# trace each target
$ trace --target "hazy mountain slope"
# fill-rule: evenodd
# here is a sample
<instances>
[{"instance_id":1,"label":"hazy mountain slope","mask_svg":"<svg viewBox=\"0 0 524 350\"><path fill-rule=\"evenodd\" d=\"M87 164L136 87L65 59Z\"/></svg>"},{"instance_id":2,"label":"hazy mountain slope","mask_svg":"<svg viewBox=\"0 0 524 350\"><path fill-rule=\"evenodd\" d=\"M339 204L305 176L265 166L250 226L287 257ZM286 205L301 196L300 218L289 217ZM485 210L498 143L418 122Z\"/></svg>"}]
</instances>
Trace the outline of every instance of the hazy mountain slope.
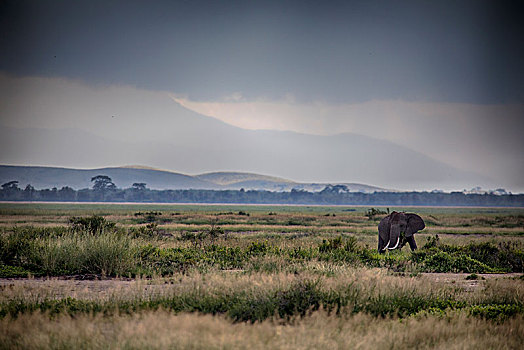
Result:
<instances>
[{"instance_id":1,"label":"hazy mountain slope","mask_svg":"<svg viewBox=\"0 0 524 350\"><path fill-rule=\"evenodd\" d=\"M219 184L231 189L252 189L276 191L289 191L292 189L303 189L309 191L320 191L326 187L329 183L303 183L277 177L250 173L232 172L215 172L198 175L196 175L197 178ZM379 187L353 183L332 183L335 184L342 184L348 187L349 190L357 192L361 191L365 192L384 191L384 189Z\"/></svg>"},{"instance_id":2,"label":"hazy mountain slope","mask_svg":"<svg viewBox=\"0 0 524 350\"><path fill-rule=\"evenodd\" d=\"M95 88L70 82L56 81L51 85L47 79L38 80L38 91L31 103L5 104L0 129L0 164L32 164L90 168L104 166L119 166L123 164L144 164L163 169L175 169L183 173L198 174L208 172L235 171L268 174L301 182L334 183L338 182L369 183L382 187L403 189L471 187L485 183L485 179L475 174L464 172L412 150L387 141L355 134L344 134L333 136L317 136L289 132L244 130L188 110L172 100L167 93L143 91L126 87Z\"/></svg>"},{"instance_id":3,"label":"hazy mountain slope","mask_svg":"<svg viewBox=\"0 0 524 350\"><path fill-rule=\"evenodd\" d=\"M118 187L123 188L131 187L134 182L142 182L146 183L148 188L157 189L188 189L192 188L205 189L217 189L221 186L183 174L147 169L119 168L81 169L56 168L50 167L13 166L0 165L0 183L4 183L12 180L16 180L20 181L20 187L30 184L39 189L56 187L69 186L76 189L92 187L91 178L97 175L108 175Z\"/></svg>"},{"instance_id":4,"label":"hazy mountain slope","mask_svg":"<svg viewBox=\"0 0 524 350\"><path fill-rule=\"evenodd\" d=\"M298 134L289 132L235 130L232 134L210 133L204 139L198 134L193 134L193 142L187 143L178 138L144 142L127 142L107 139L84 131L71 129L61 130L0 128L0 162L15 164L49 164L62 165L75 164L82 167L90 167L94 165L147 164L160 168L176 169L185 173L196 173L221 169L243 169L256 173L268 173L305 182L344 182L371 183L390 188L412 189L412 183L424 183L426 188L443 188L452 184L467 187L478 183L480 177L461 171L416 152L388 142L358 135L346 134L328 137Z\"/></svg>"},{"instance_id":5,"label":"hazy mountain slope","mask_svg":"<svg viewBox=\"0 0 524 350\"><path fill-rule=\"evenodd\" d=\"M234 184L242 182L251 181L261 181L283 183L294 183L294 181L289 180L277 177L270 176L251 173L235 172L214 172L210 173L207 173L194 176L200 179L222 185L227 185Z\"/></svg>"},{"instance_id":6,"label":"hazy mountain slope","mask_svg":"<svg viewBox=\"0 0 524 350\"><path fill-rule=\"evenodd\" d=\"M349 191L354 192L366 192L371 193L376 191L379 192L385 191L384 192L394 191L396 190L387 189L375 186L367 185L365 184L351 183L300 183L293 187L299 189L301 189L312 192L319 191L323 190L327 185L343 185L347 187Z\"/></svg>"}]
</instances>

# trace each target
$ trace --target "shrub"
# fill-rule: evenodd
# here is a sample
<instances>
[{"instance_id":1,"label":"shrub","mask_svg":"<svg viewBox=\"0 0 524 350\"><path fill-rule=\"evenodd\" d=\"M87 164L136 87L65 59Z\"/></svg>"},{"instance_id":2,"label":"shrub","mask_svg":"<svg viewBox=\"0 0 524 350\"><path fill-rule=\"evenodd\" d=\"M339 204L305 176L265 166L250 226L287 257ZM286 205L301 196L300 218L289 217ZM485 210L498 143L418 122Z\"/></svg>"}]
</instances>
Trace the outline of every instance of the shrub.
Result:
<instances>
[{"instance_id":1,"label":"shrub","mask_svg":"<svg viewBox=\"0 0 524 350\"><path fill-rule=\"evenodd\" d=\"M523 312L522 306L513 304L504 304L500 305L475 305L471 307L469 311L471 315L481 317L490 320L501 322L517 314Z\"/></svg>"},{"instance_id":2,"label":"shrub","mask_svg":"<svg viewBox=\"0 0 524 350\"><path fill-rule=\"evenodd\" d=\"M432 248L437 247L439 242L439 238L438 234L432 237L431 236L426 238L426 242L423 247L423 249L428 249Z\"/></svg>"},{"instance_id":3,"label":"shrub","mask_svg":"<svg viewBox=\"0 0 524 350\"><path fill-rule=\"evenodd\" d=\"M356 237L350 237L343 241L342 236L341 236L335 238L326 240L325 238L319 246L319 252L323 253L339 249L343 249L345 251L354 253L358 252L357 241Z\"/></svg>"},{"instance_id":4,"label":"shrub","mask_svg":"<svg viewBox=\"0 0 524 350\"><path fill-rule=\"evenodd\" d=\"M0 263L7 265L19 265L23 263L24 259L27 255L30 248L30 242L34 239L34 235L32 231L28 230L25 230L20 232L12 232L0 234Z\"/></svg>"},{"instance_id":5,"label":"shrub","mask_svg":"<svg viewBox=\"0 0 524 350\"><path fill-rule=\"evenodd\" d=\"M30 272L19 266L12 266L0 264L0 277L3 278L11 278L22 277L26 277L31 274Z\"/></svg>"},{"instance_id":6,"label":"shrub","mask_svg":"<svg viewBox=\"0 0 524 350\"><path fill-rule=\"evenodd\" d=\"M210 265L218 267L220 269L226 270L231 269L238 269L243 267L247 259L246 254L238 247L233 247L213 245L205 251L205 259Z\"/></svg>"},{"instance_id":7,"label":"shrub","mask_svg":"<svg viewBox=\"0 0 524 350\"><path fill-rule=\"evenodd\" d=\"M460 254L454 259L452 267L452 271L455 272L478 273L485 273L496 272L494 269L483 263L464 254Z\"/></svg>"},{"instance_id":8,"label":"shrub","mask_svg":"<svg viewBox=\"0 0 524 350\"><path fill-rule=\"evenodd\" d=\"M475 273L473 273L465 277L466 280L477 280L481 278Z\"/></svg>"},{"instance_id":9,"label":"shrub","mask_svg":"<svg viewBox=\"0 0 524 350\"><path fill-rule=\"evenodd\" d=\"M307 248L297 247L290 250L288 251L288 255L291 260L310 260L315 256L316 256L312 248L311 247Z\"/></svg>"},{"instance_id":10,"label":"shrub","mask_svg":"<svg viewBox=\"0 0 524 350\"><path fill-rule=\"evenodd\" d=\"M173 274L179 272L185 273L191 268L196 266L198 261L202 261L202 250L184 248L158 248L149 244L138 249L138 255L140 262L141 272L147 275L155 274L159 274L163 276Z\"/></svg>"},{"instance_id":11,"label":"shrub","mask_svg":"<svg viewBox=\"0 0 524 350\"><path fill-rule=\"evenodd\" d=\"M319 251L321 252L325 252L332 251L332 250L340 248L342 245L342 237L338 237L336 238L327 240L325 239L324 238L322 243L319 247Z\"/></svg>"},{"instance_id":12,"label":"shrub","mask_svg":"<svg viewBox=\"0 0 524 350\"><path fill-rule=\"evenodd\" d=\"M158 215L159 216L163 214L161 212L151 211L150 211L142 213L143 212L136 212L134 215L137 217L142 217L141 221L140 219L139 222L140 223L152 223L156 221Z\"/></svg>"},{"instance_id":13,"label":"shrub","mask_svg":"<svg viewBox=\"0 0 524 350\"><path fill-rule=\"evenodd\" d=\"M485 273L494 272L494 269L483 263L470 257L470 256L464 254L454 255L444 251L439 251L434 254L427 256L422 263L424 269L428 272L456 272L479 273Z\"/></svg>"},{"instance_id":14,"label":"shrub","mask_svg":"<svg viewBox=\"0 0 524 350\"><path fill-rule=\"evenodd\" d=\"M248 246L247 251L248 255L264 255L270 252L271 248L271 247L267 241L265 241L259 242L258 240L253 242Z\"/></svg>"},{"instance_id":15,"label":"shrub","mask_svg":"<svg viewBox=\"0 0 524 350\"><path fill-rule=\"evenodd\" d=\"M453 258L446 252L440 251L435 254L429 256L424 259L423 264L426 271L431 272L451 272L453 265Z\"/></svg>"},{"instance_id":16,"label":"shrub","mask_svg":"<svg viewBox=\"0 0 524 350\"><path fill-rule=\"evenodd\" d=\"M366 211L365 216L367 216L369 220L373 220L375 216L379 215L383 215L388 214L389 210L389 208L388 207L388 212L378 209L374 208L371 208Z\"/></svg>"},{"instance_id":17,"label":"shrub","mask_svg":"<svg viewBox=\"0 0 524 350\"><path fill-rule=\"evenodd\" d=\"M502 242L497 245L493 243L485 242L486 243L474 244L470 244L464 247L464 252L473 258L482 262L492 267L508 271L517 272L524 272L523 264L524 258L524 252L520 251L516 245L509 242Z\"/></svg>"},{"instance_id":18,"label":"shrub","mask_svg":"<svg viewBox=\"0 0 524 350\"><path fill-rule=\"evenodd\" d=\"M94 215L90 217L70 217L69 222L70 226L73 232L78 232L82 231L87 232L93 234L101 234L102 232L109 231L113 230L115 227L115 223L109 222L103 216Z\"/></svg>"}]
</instances>

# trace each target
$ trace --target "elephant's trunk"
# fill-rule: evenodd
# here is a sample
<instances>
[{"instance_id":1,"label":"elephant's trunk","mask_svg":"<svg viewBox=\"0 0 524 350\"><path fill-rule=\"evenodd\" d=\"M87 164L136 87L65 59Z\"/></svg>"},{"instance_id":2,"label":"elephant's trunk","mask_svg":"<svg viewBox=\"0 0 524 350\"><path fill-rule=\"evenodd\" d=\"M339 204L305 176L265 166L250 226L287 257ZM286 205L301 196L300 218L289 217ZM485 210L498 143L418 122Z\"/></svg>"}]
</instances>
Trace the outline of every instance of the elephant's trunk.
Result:
<instances>
[{"instance_id":1,"label":"elephant's trunk","mask_svg":"<svg viewBox=\"0 0 524 350\"><path fill-rule=\"evenodd\" d=\"M400 240L400 225L398 224L392 224L390 230L390 235L388 245L387 243L386 248L392 250L397 248L399 244Z\"/></svg>"}]
</instances>

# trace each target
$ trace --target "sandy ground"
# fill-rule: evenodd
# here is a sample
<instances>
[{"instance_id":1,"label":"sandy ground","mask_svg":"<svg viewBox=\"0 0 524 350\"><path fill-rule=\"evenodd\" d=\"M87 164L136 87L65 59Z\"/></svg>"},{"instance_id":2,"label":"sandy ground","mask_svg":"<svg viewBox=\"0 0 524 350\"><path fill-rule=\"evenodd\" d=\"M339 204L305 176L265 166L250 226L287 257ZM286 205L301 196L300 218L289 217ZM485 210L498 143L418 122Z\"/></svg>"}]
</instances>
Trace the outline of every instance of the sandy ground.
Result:
<instances>
[{"instance_id":1,"label":"sandy ground","mask_svg":"<svg viewBox=\"0 0 524 350\"><path fill-rule=\"evenodd\" d=\"M465 277L472 275L468 273L422 273L420 278L426 279L431 282L446 285L453 285L458 286L462 288L467 291L473 291L479 288L483 288L486 280L488 280L520 277L522 273L493 274L477 274L478 279L474 280L469 280Z\"/></svg>"},{"instance_id":2,"label":"sandy ground","mask_svg":"<svg viewBox=\"0 0 524 350\"><path fill-rule=\"evenodd\" d=\"M55 298L71 297L85 299L98 298L110 298L108 297L124 294L154 294L166 289L173 283L168 279L161 279L153 280L141 279L137 280L131 279L118 279L114 278L100 279L85 279L85 276L73 276L75 277L32 278L0 279L0 299L6 298L10 299L14 296L22 294L26 297L31 296L38 298L45 296Z\"/></svg>"}]
</instances>

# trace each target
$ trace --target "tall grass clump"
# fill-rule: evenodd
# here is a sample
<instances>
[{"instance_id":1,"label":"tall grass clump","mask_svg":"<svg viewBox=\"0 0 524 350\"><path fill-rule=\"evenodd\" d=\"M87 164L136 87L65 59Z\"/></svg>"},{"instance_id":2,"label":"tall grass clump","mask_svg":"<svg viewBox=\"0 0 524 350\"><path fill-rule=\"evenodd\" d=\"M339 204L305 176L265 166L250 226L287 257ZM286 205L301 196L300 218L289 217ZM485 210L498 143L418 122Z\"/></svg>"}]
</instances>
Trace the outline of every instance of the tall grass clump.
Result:
<instances>
[{"instance_id":1,"label":"tall grass clump","mask_svg":"<svg viewBox=\"0 0 524 350\"><path fill-rule=\"evenodd\" d=\"M112 233L103 233L96 235L85 233L78 233L65 236L60 239L46 238L35 240L32 245L30 257L31 261L31 267L36 271L39 267L42 274L54 276L68 274L99 274L113 276L131 274L135 265L134 257L136 249L130 238L124 235Z\"/></svg>"},{"instance_id":2,"label":"tall grass clump","mask_svg":"<svg viewBox=\"0 0 524 350\"><path fill-rule=\"evenodd\" d=\"M0 263L5 266L26 270L36 275L53 276L83 274L99 274L112 276L133 274L136 264L134 258L136 251L136 244L130 238L123 234L109 231L99 233L95 235L85 231L43 235L37 235L39 230L33 231L28 229L23 231L14 230L0 235Z\"/></svg>"}]
</instances>

